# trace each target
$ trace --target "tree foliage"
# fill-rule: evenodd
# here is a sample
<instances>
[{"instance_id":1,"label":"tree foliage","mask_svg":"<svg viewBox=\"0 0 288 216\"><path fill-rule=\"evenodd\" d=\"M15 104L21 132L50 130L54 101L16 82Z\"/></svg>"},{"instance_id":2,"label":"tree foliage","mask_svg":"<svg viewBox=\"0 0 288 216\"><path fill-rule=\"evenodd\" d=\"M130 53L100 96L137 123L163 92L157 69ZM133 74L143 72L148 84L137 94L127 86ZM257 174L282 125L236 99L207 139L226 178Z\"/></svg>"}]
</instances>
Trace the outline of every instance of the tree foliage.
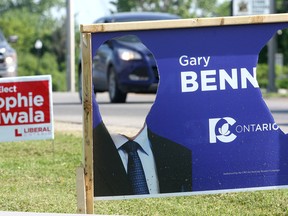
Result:
<instances>
[{"instance_id":1,"label":"tree foliage","mask_svg":"<svg viewBox=\"0 0 288 216\"><path fill-rule=\"evenodd\" d=\"M1 14L11 10L20 10L24 8L30 12L30 13L41 14L46 13L53 7L62 7L64 6L64 2L61 0L48 0L50 1L44 0L36 0L38 1L32 0L1 0L0 5L0 10Z\"/></svg>"},{"instance_id":2,"label":"tree foliage","mask_svg":"<svg viewBox=\"0 0 288 216\"><path fill-rule=\"evenodd\" d=\"M65 90L65 82L59 83L59 81L65 81L65 59L66 53L65 40L66 36L65 29L65 19L57 18L53 15L53 11L57 8L63 8L65 1L63 0L12 0L0 0L0 11L1 15L0 24L0 28L3 32L5 36L17 35L18 39L17 43L11 45L17 50L18 60L18 75L52 74L53 83L53 90ZM43 46L41 50L36 50L34 46L37 39L42 40Z\"/></svg>"},{"instance_id":3,"label":"tree foliage","mask_svg":"<svg viewBox=\"0 0 288 216\"><path fill-rule=\"evenodd\" d=\"M110 2L113 4L118 12L131 11L149 11L166 12L176 14L184 18L194 17L199 16L205 16L213 14L214 9L217 4L217 0L140 0L136 1L132 0L115 0Z\"/></svg>"}]
</instances>

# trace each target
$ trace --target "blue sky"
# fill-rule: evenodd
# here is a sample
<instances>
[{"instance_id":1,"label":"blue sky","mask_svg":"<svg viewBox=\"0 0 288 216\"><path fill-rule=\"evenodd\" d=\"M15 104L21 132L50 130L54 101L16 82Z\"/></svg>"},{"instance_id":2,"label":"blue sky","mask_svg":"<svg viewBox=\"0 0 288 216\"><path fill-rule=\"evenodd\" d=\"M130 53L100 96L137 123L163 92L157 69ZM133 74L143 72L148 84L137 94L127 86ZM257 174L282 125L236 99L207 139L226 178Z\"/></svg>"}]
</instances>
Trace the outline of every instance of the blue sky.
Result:
<instances>
[{"instance_id":1,"label":"blue sky","mask_svg":"<svg viewBox=\"0 0 288 216\"><path fill-rule=\"evenodd\" d=\"M111 0L72 0L74 9L75 18L78 22L80 24L89 24L91 23L101 16L109 14L109 8L111 8L109 1Z\"/></svg>"}]
</instances>

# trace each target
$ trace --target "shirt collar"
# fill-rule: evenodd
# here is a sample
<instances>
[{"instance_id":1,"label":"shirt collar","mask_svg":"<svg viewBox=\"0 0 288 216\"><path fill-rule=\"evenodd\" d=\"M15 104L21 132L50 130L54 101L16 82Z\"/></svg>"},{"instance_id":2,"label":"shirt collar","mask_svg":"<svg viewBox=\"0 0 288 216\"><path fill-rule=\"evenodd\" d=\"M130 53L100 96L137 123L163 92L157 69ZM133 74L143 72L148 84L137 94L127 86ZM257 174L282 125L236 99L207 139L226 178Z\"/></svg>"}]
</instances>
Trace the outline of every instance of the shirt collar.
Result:
<instances>
[{"instance_id":1,"label":"shirt collar","mask_svg":"<svg viewBox=\"0 0 288 216\"><path fill-rule=\"evenodd\" d=\"M126 143L128 140L128 138L120 134L112 134L111 137L114 143L114 144L118 150L124 143Z\"/></svg>"},{"instance_id":2,"label":"shirt collar","mask_svg":"<svg viewBox=\"0 0 288 216\"><path fill-rule=\"evenodd\" d=\"M147 126L145 125L141 132L138 134L134 140L136 142L140 145L142 149L141 150L148 155L151 153L150 140L149 142L147 131ZM122 145L128 141L128 138L123 135L119 134L112 134L111 137L117 149L121 148Z\"/></svg>"},{"instance_id":3,"label":"shirt collar","mask_svg":"<svg viewBox=\"0 0 288 216\"><path fill-rule=\"evenodd\" d=\"M147 126L145 125L143 129L137 136L134 140L135 142L139 143L139 144L144 152L145 153L148 155L149 155L151 151L150 142L148 138L147 130Z\"/></svg>"}]
</instances>

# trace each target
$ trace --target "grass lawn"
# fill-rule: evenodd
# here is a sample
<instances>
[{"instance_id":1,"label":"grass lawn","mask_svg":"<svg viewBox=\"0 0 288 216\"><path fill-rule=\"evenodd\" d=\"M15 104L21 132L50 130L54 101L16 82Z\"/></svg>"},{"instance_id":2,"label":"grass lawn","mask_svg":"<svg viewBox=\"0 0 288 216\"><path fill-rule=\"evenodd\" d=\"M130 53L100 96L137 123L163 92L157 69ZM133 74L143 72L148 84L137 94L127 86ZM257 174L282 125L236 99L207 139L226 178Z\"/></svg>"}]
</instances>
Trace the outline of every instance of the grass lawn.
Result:
<instances>
[{"instance_id":1,"label":"grass lawn","mask_svg":"<svg viewBox=\"0 0 288 216\"><path fill-rule=\"evenodd\" d=\"M81 137L63 133L56 133L55 140L6 143L0 143L0 211L52 212L57 213L76 213L76 167L79 166L82 160L82 139ZM202 195L182 197L139 199L131 200L95 201L95 214L149 215L259 215L288 215L288 189L277 190L209 195Z\"/></svg>"}]
</instances>

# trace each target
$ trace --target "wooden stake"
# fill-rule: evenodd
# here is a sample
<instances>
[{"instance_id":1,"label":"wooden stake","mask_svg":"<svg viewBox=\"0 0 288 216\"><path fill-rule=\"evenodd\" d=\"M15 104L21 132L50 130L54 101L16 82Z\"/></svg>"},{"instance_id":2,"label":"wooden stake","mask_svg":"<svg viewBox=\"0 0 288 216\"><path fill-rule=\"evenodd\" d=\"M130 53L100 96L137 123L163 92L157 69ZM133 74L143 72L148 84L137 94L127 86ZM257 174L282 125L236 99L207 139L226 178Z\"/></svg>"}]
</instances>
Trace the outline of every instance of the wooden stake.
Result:
<instances>
[{"instance_id":1,"label":"wooden stake","mask_svg":"<svg viewBox=\"0 0 288 216\"><path fill-rule=\"evenodd\" d=\"M84 173L86 197L86 214L94 214L94 194L93 173L93 145L92 124L92 120L93 116L92 109L92 59L91 54L92 56L91 43L91 33L83 33L82 36L82 93L83 115L83 125L84 159Z\"/></svg>"},{"instance_id":2,"label":"wooden stake","mask_svg":"<svg viewBox=\"0 0 288 216\"><path fill-rule=\"evenodd\" d=\"M84 214L86 213L86 195L85 186L84 173L84 169L81 165L81 167L78 167L76 171L76 183L77 201L77 213Z\"/></svg>"}]
</instances>

